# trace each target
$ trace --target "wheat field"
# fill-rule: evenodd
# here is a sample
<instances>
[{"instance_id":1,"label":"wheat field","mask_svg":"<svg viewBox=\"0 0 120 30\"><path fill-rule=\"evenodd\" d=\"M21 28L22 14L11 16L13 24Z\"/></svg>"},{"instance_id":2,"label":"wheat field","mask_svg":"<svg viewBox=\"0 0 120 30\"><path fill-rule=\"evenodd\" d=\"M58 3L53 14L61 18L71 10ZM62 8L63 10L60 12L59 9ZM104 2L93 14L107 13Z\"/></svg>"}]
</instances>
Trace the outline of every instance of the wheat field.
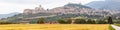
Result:
<instances>
[{"instance_id":1,"label":"wheat field","mask_svg":"<svg viewBox=\"0 0 120 30\"><path fill-rule=\"evenodd\" d=\"M0 25L0 30L109 30L109 25L107 24L10 24L6 25Z\"/></svg>"}]
</instances>

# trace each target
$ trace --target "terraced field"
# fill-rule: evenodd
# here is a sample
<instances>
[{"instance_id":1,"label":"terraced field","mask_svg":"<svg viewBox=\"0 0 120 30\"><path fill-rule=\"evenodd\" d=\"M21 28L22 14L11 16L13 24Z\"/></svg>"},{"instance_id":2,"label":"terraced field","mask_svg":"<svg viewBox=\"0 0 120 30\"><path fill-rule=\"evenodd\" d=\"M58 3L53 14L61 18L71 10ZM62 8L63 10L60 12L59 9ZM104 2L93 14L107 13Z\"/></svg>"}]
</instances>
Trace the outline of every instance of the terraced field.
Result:
<instances>
[{"instance_id":1,"label":"terraced field","mask_svg":"<svg viewBox=\"0 0 120 30\"><path fill-rule=\"evenodd\" d=\"M109 30L109 26L111 25L105 24L11 24L9 25L0 25L0 30Z\"/></svg>"}]
</instances>

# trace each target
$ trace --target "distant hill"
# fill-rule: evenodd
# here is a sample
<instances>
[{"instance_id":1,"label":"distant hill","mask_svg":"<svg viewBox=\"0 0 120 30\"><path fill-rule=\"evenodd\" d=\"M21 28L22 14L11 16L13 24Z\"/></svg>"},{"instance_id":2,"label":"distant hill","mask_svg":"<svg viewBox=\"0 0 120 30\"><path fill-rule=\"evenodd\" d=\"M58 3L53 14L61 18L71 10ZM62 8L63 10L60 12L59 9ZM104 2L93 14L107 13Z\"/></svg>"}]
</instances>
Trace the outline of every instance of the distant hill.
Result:
<instances>
[{"instance_id":1,"label":"distant hill","mask_svg":"<svg viewBox=\"0 0 120 30\"><path fill-rule=\"evenodd\" d=\"M102 9L115 10L120 10L120 5L119 7L120 3L119 5L120 1L118 0L108 0L104 1L94 1L90 3L86 4L86 6L89 6L96 9Z\"/></svg>"},{"instance_id":2,"label":"distant hill","mask_svg":"<svg viewBox=\"0 0 120 30\"><path fill-rule=\"evenodd\" d=\"M45 9L41 7L41 6L34 9L30 9L24 10L25 11L21 14L16 15L8 18L3 20L6 20L14 22L18 22L26 20L27 21L34 22L38 20L38 18L45 18L45 21L55 21L59 19L72 18L81 17L85 17L87 20L87 18L98 19L105 18L103 17L109 15L111 11L107 11L97 10L91 8L87 6L86 6L79 4L69 3L63 6L59 7L58 7L51 9L43 10Z\"/></svg>"},{"instance_id":3,"label":"distant hill","mask_svg":"<svg viewBox=\"0 0 120 30\"><path fill-rule=\"evenodd\" d=\"M86 8L91 9L91 7L86 6L79 4L70 3L65 5L64 6L64 7L68 7L79 8Z\"/></svg>"},{"instance_id":4,"label":"distant hill","mask_svg":"<svg viewBox=\"0 0 120 30\"><path fill-rule=\"evenodd\" d=\"M84 10L87 11L88 9L91 9L90 7L82 5L81 4L69 3L65 5L64 6L58 7L52 9L44 10L44 8L43 8L41 6L34 9L26 9L24 11L22 14L20 14L10 17L4 20L12 21L12 22L18 22L24 20L24 19L31 19L27 21L33 21L34 20L36 21L39 18L43 17L43 18L46 18L46 21L54 21L59 19L62 18L63 20L65 18L77 17L80 16L81 14L80 12L83 12L82 14L87 12L83 12ZM87 10L86 9L87 9Z\"/></svg>"},{"instance_id":5,"label":"distant hill","mask_svg":"<svg viewBox=\"0 0 120 30\"><path fill-rule=\"evenodd\" d=\"M18 14L20 13L15 12L14 13L6 14L0 14L0 18L5 18L13 16Z\"/></svg>"}]
</instances>

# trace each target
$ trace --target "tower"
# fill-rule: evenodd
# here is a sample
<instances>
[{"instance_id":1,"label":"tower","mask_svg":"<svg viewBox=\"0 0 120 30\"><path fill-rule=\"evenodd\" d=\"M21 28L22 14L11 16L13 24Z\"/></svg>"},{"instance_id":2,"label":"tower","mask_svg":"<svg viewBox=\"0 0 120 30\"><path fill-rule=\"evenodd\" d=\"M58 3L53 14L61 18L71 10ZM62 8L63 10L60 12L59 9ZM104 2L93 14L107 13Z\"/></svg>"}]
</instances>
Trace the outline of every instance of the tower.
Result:
<instances>
[{"instance_id":1,"label":"tower","mask_svg":"<svg viewBox=\"0 0 120 30\"><path fill-rule=\"evenodd\" d=\"M42 6L40 4L39 7L37 7L34 9L39 11L40 10L44 10Z\"/></svg>"},{"instance_id":2,"label":"tower","mask_svg":"<svg viewBox=\"0 0 120 30\"><path fill-rule=\"evenodd\" d=\"M40 4L39 7L42 7Z\"/></svg>"}]
</instances>

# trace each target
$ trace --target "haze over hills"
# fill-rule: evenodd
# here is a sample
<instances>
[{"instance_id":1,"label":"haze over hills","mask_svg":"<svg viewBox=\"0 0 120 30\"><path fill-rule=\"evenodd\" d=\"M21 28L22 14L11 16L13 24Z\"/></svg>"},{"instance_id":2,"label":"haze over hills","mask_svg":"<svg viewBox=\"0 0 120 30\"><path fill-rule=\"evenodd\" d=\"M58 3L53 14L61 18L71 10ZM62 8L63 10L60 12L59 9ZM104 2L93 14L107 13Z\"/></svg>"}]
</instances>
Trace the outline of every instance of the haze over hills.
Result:
<instances>
[{"instance_id":1,"label":"haze over hills","mask_svg":"<svg viewBox=\"0 0 120 30\"><path fill-rule=\"evenodd\" d=\"M18 12L13 12L15 13L4 14L0 14L0 18L5 18L13 16L19 14Z\"/></svg>"},{"instance_id":2,"label":"haze over hills","mask_svg":"<svg viewBox=\"0 0 120 30\"><path fill-rule=\"evenodd\" d=\"M119 5L120 1L120 0L106 0L104 1L94 1L90 3L86 4L86 5L96 9L102 9L115 10L120 10L120 5L119 7L120 3Z\"/></svg>"}]
</instances>

